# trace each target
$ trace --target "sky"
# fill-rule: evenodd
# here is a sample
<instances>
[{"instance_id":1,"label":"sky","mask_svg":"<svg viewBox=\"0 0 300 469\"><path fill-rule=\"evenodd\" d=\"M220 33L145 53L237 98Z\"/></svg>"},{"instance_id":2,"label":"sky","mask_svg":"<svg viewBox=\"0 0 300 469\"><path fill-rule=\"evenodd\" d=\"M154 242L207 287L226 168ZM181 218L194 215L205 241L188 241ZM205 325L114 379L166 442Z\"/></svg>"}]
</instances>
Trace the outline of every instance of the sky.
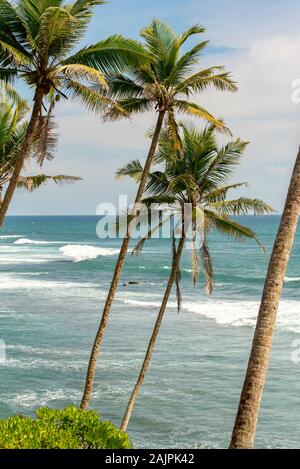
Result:
<instances>
[{"instance_id":1,"label":"sky","mask_svg":"<svg viewBox=\"0 0 300 469\"><path fill-rule=\"evenodd\" d=\"M139 31L154 18L160 18L168 22L179 34L194 24L202 24L207 30L202 39L210 39L210 44L202 59L201 68L214 65L224 65L238 83L239 90L236 94L211 91L195 97L197 101L215 115L224 119L235 136L250 142L240 166L233 177L233 182L249 182L249 187L237 194L263 199L278 211L282 210L293 166L300 142L300 105L292 102L293 81L300 78L300 2L296 0L205 0L110 0L108 4L96 8L93 21L82 45L93 43L112 34L119 33L129 37L138 38ZM99 118L87 112L79 105L61 100L56 112L60 138L55 159L44 166L43 171L48 174L66 174L83 177L83 181L68 185L57 186L50 183L30 195L19 189L10 209L9 215L52 215L95 214L99 204L109 202L117 204L119 194L126 194L131 202L137 187L131 180L115 180L115 171L130 160L145 158L149 144L145 134L155 121L155 113L117 123L102 123ZM26 172L37 173L37 167L29 167Z\"/></svg>"}]
</instances>

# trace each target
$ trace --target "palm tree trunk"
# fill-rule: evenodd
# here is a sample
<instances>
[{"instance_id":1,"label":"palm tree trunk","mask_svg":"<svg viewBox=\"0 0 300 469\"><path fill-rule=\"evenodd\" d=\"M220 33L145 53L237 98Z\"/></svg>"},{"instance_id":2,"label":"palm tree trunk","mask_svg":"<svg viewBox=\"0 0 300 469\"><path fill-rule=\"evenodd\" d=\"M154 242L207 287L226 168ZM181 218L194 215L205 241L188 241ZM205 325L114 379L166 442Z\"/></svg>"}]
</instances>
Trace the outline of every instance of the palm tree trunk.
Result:
<instances>
[{"instance_id":1,"label":"palm tree trunk","mask_svg":"<svg viewBox=\"0 0 300 469\"><path fill-rule=\"evenodd\" d=\"M13 174L11 178L2 203L0 209L0 227L2 227L6 215L16 189L18 180L21 172L23 168L24 162L29 153L32 142L33 137L35 128L38 120L42 102L44 92L42 87L38 87L36 91L34 103L26 135L22 144L16 161L15 168Z\"/></svg>"},{"instance_id":2,"label":"palm tree trunk","mask_svg":"<svg viewBox=\"0 0 300 469\"><path fill-rule=\"evenodd\" d=\"M285 206L270 262L264 288L250 357L244 385L242 392L230 446L231 449L248 449L253 447L261 400L267 372L272 345L272 342L280 299L290 254L295 236L300 212L300 148L299 150Z\"/></svg>"},{"instance_id":3,"label":"palm tree trunk","mask_svg":"<svg viewBox=\"0 0 300 469\"><path fill-rule=\"evenodd\" d=\"M180 262L181 257L183 250L185 238L182 236L179 242L177 252L173 264L172 269L166 289L160 309L149 343L148 347L142 367L129 401L126 409L120 429L123 431L126 431L128 426L131 415L137 398L141 388L150 363L157 338L164 315L167 305L172 288L175 281Z\"/></svg>"},{"instance_id":4,"label":"palm tree trunk","mask_svg":"<svg viewBox=\"0 0 300 469\"><path fill-rule=\"evenodd\" d=\"M160 111L158 117L149 152L146 161L131 216L126 236L123 241L108 294L106 302L104 307L100 324L96 335L91 354L87 371L85 386L80 407L82 409L87 409L91 396L97 364L97 360L99 355L100 349L108 322L110 311L118 286L120 276L131 238L130 233L130 226L136 217L146 185L149 174L157 146L165 115L165 111Z\"/></svg>"}]
</instances>

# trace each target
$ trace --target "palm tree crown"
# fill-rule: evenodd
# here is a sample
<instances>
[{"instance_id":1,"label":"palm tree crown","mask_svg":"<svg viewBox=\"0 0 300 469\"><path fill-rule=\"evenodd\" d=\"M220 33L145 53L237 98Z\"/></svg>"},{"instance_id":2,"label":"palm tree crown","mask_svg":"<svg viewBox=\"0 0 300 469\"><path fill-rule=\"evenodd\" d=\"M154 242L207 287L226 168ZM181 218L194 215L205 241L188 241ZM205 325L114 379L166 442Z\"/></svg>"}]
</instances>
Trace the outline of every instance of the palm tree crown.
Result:
<instances>
[{"instance_id":1,"label":"palm tree crown","mask_svg":"<svg viewBox=\"0 0 300 469\"><path fill-rule=\"evenodd\" d=\"M163 111L167 112L169 131L177 148L181 148L175 118L175 111L180 112L190 116L204 119L215 124L216 128L225 129L224 124L216 119L205 109L198 104L189 100L191 95L205 90L211 86L218 90L235 92L238 88L228 72L224 72L224 67L216 66L198 71L199 57L207 45L208 41L200 42L183 54L182 49L187 41L193 36L199 35L205 31L204 27L197 25L192 27L179 36L165 23L156 19L146 28L141 31L141 36L144 41L144 45L150 60L148 64L140 67L133 73L116 75L109 78L109 95L119 103L119 108L114 107L108 111L107 118L116 119L124 117L120 109L125 109L130 115L147 111L154 108L158 111Z\"/></svg>"},{"instance_id":2,"label":"palm tree crown","mask_svg":"<svg viewBox=\"0 0 300 469\"><path fill-rule=\"evenodd\" d=\"M207 292L211 294L213 286L213 275L212 262L207 243L207 236L209 232L215 229L236 239L252 238L260 244L254 232L231 217L233 215L245 215L251 213L258 215L275 212L272 208L261 200L243 197L236 199L228 199L227 195L230 190L239 188L247 184L241 183L230 184L229 179L235 168L239 163L247 144L239 139L232 141L220 148L217 143L216 132L216 126L210 124L203 131L191 126L180 124L182 147L181 158L175 150L166 130L161 135L158 151L155 158L156 164L163 163L163 168L150 172L143 203L147 207L151 206L154 217L162 207L166 207L170 210L164 210L162 220L142 238L134 249L134 253L139 253L147 239L163 224L173 217L177 222L174 232L174 236L178 237L176 232L182 233L182 224L191 223L192 237L193 278L195 283L199 270L199 253L206 278ZM138 160L130 163L117 172L117 177L129 176L139 181L142 167ZM191 206L191 216L188 220L183 210L186 205ZM196 237L201 239L200 253L197 249ZM190 228L185 225L185 232Z\"/></svg>"},{"instance_id":3,"label":"palm tree crown","mask_svg":"<svg viewBox=\"0 0 300 469\"><path fill-rule=\"evenodd\" d=\"M16 78L21 78L31 87L41 87L44 95L56 99L65 94L79 99L92 110L99 110L107 101L102 94L91 89L90 83L99 84L103 90L107 88L107 83L102 72L121 70L128 65L137 65L146 60L142 47L134 41L117 35L113 36L73 53L74 48L82 38L88 26L92 16L92 11L95 6L106 3L102 0L77 0L68 5L61 0L20 0L15 3L5 0L0 0L0 78L6 81L12 81Z\"/></svg>"}]
</instances>

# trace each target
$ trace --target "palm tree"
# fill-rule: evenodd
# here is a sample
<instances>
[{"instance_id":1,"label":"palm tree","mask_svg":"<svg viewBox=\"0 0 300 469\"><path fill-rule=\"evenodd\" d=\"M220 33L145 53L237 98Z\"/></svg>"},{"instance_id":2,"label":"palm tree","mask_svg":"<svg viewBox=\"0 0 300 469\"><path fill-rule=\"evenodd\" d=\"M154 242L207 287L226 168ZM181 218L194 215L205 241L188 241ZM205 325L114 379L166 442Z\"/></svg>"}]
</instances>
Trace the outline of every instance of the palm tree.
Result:
<instances>
[{"instance_id":1,"label":"palm tree","mask_svg":"<svg viewBox=\"0 0 300 469\"><path fill-rule=\"evenodd\" d=\"M275 329L277 314L286 273L299 219L300 209L300 150L299 150L291 180L285 206L278 231L268 269L263 292L250 356L237 414L230 445L230 449L248 449L253 447L262 396L272 348L272 342Z\"/></svg>"},{"instance_id":2,"label":"palm tree","mask_svg":"<svg viewBox=\"0 0 300 469\"><path fill-rule=\"evenodd\" d=\"M142 238L134 249L133 253L139 253L147 239L151 238L153 233L171 218L176 221L173 233L173 259L171 272L156 322L152 334L141 370L132 393L122 422L121 429L126 431L136 400L141 388L150 363L157 338L173 286L176 285L176 293L179 311L181 306L182 296L180 290L180 262L189 228L191 228L191 238L193 281L196 285L201 263L206 279L206 288L209 295L213 292L214 282L213 265L208 244L208 234L214 230L238 240L248 238L253 239L260 245L259 241L252 230L242 225L229 216L234 215L244 215L250 213L261 215L265 213L270 213L274 210L261 200L245 198L231 199L227 200L227 195L230 190L242 187L246 183L238 184L228 184L228 180L248 144L239 139L230 142L223 148L218 147L216 139L216 127L211 125L200 131L193 127L188 127L182 124L182 141L183 145L181 157L172 148L172 144L167 133L161 136L156 163L164 162L164 168L150 173L146 189L146 196L143 200L143 204L147 207L151 206L151 218L156 205L160 208L167 206L170 210L160 220L157 226L153 228ZM117 176L121 177L127 175L139 180L142 168L139 161L134 161L118 171ZM190 217L188 213L185 208L190 208ZM178 247L175 237L179 236Z\"/></svg>"},{"instance_id":3,"label":"palm tree","mask_svg":"<svg viewBox=\"0 0 300 469\"><path fill-rule=\"evenodd\" d=\"M3 188L10 180L14 172L16 161L16 156L24 138L28 127L28 122L24 119L29 109L26 102L18 94L13 88L5 86L0 92L0 208L2 203L2 192ZM79 177L60 175L51 176L43 174L39 174L34 176L24 176L20 175L17 182L17 187L24 188L28 191L31 192L50 180L55 182L56 184L81 180ZM39 142L38 138L32 147L32 151L28 156L36 156L38 160L40 156L39 149Z\"/></svg>"},{"instance_id":4,"label":"palm tree","mask_svg":"<svg viewBox=\"0 0 300 469\"><path fill-rule=\"evenodd\" d=\"M192 94L204 91L210 87L214 87L218 90L235 92L237 88L229 74L225 72L223 67L213 67L203 70L198 70L199 58L209 41L200 42L183 54L182 49L188 39L205 31L203 27L197 25L192 27L179 36L166 24L158 20L153 20L149 26L140 32L150 61L148 65L137 68L135 72L127 74L117 74L109 76L109 97L115 100L117 105L110 108L106 115L107 119L118 119L124 117L124 110L130 115L143 113L154 109L157 113L157 120L150 147L143 170L128 226L126 235L123 241L102 315L99 327L94 342L88 367L84 391L81 403L81 408L86 409L90 401L96 369L98 356L108 322L111 308L115 296L130 240L131 225L136 217L139 205L142 198L162 127L166 123L175 148L179 150L181 146L174 113L179 112L214 123L219 130L226 130L225 125L216 119L206 110L198 104L189 100Z\"/></svg>"},{"instance_id":5,"label":"palm tree","mask_svg":"<svg viewBox=\"0 0 300 469\"><path fill-rule=\"evenodd\" d=\"M0 0L0 79L9 83L21 78L34 92L34 102L26 134L19 149L14 171L5 194L0 211L0 227L2 225L17 185L19 176L31 147L35 134L39 134L41 142L48 131L54 103L62 97L68 97L79 100L89 109L100 112L112 102L104 94L108 86L104 74L123 71L129 66L138 66L148 60L142 47L135 41L116 35L72 53L75 46L82 38L92 17L93 8L104 3L103 0L77 0L70 4L60 0L20 0L16 2L5 0ZM49 102L49 108L44 117L45 101ZM90 84L99 84L99 90L94 90Z\"/></svg>"}]
</instances>

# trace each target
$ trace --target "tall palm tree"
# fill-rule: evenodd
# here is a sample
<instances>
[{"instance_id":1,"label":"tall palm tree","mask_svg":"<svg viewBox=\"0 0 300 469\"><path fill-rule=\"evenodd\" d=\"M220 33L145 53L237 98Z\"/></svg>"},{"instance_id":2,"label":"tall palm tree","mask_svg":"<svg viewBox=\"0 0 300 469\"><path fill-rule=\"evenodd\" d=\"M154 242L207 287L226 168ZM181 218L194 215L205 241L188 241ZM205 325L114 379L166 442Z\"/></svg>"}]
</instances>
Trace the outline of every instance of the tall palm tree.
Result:
<instances>
[{"instance_id":1,"label":"tall palm tree","mask_svg":"<svg viewBox=\"0 0 300 469\"><path fill-rule=\"evenodd\" d=\"M100 323L93 346L87 372L85 387L81 403L81 408L87 408L91 397L98 356L108 322L109 316L130 241L131 222L136 218L137 210L143 194L156 149L159 136L165 121L175 148L180 149L181 145L174 113L179 112L214 123L219 130L226 130L224 124L216 119L206 110L198 104L189 100L190 96L196 93L204 91L210 87L223 91L236 91L237 87L223 67L213 67L199 70L199 58L209 41L200 42L183 54L182 48L191 36L202 34L205 28L199 26L193 26L181 35L176 34L168 25L159 20L153 20L148 27L142 30L141 34L147 54L150 58L150 63L129 74L117 74L109 78L109 96L119 105L111 107L107 113L107 119L118 119L124 117L124 109L130 115L143 113L154 109L157 113L157 120L150 147L143 170L130 219L126 235L123 241L106 301L104 307Z\"/></svg>"},{"instance_id":2,"label":"tall palm tree","mask_svg":"<svg viewBox=\"0 0 300 469\"><path fill-rule=\"evenodd\" d=\"M121 429L126 431L135 404L149 366L157 338L173 286L175 283L178 306L179 311L181 306L182 296L180 290L180 262L189 228L191 237L193 281L195 285L200 270L199 263L201 263L206 279L206 288L209 296L212 292L214 283L213 265L208 244L208 234L212 231L216 230L237 240L248 238L256 240L260 244L254 232L230 217L232 215L244 215L250 213L261 215L265 213L270 213L274 210L261 200L245 198L227 199L227 195L230 190L242 187L245 184L228 184L228 180L246 148L247 143L239 140L229 142L225 147L219 148L216 139L216 128L213 124L201 131L195 128L182 125L182 141L183 145L181 157L172 149L172 144L167 134L163 135L160 141L156 162L164 162L164 168L150 173L143 202L147 207L151 206L151 216L153 208L167 206L169 211L159 222L157 226L153 228L142 238L134 249L133 253L139 253L147 240L152 237L153 233L171 218L176 220L173 236L173 260L171 272L141 370L132 393L122 422ZM139 180L142 168L138 160L117 171L119 177L127 175ZM178 247L174 236L179 237ZM186 210L190 206L190 217Z\"/></svg>"},{"instance_id":3,"label":"tall palm tree","mask_svg":"<svg viewBox=\"0 0 300 469\"><path fill-rule=\"evenodd\" d=\"M298 223L300 211L300 149L296 160L285 205L269 265L264 287L252 347L233 431L230 445L230 449L248 449L253 447L262 396L272 348L272 342L276 324L277 314L285 277Z\"/></svg>"},{"instance_id":4,"label":"tall palm tree","mask_svg":"<svg viewBox=\"0 0 300 469\"><path fill-rule=\"evenodd\" d=\"M0 92L0 208L2 203L2 192L3 188L10 180L14 172L18 151L26 134L28 123L25 118L29 109L26 102L18 94L13 88L5 86ZM31 192L47 182L51 180L57 183L72 182L80 180L82 178L71 176L59 175L51 176L42 174L31 176L25 176L19 175L17 183L17 187L24 188L28 191ZM32 150L29 156L36 156L38 160L40 156L39 149L39 141L38 138L33 142Z\"/></svg>"},{"instance_id":5,"label":"tall palm tree","mask_svg":"<svg viewBox=\"0 0 300 469\"><path fill-rule=\"evenodd\" d=\"M25 137L19 150L14 172L8 185L0 211L0 227L2 225L14 193L23 164L29 152L35 134L39 133L42 137L47 132L51 116L49 110L44 117L45 101L49 102L49 109L53 109L53 104L62 97L69 97L79 100L89 109L100 112L111 102L104 94L108 87L104 74L123 71L129 66L137 66L148 61L144 49L136 42L117 35L113 36L73 53L74 47L82 39L92 17L93 8L104 3L104 0L76 0L70 4L60 0L21 0L17 2L6 0L0 0L0 79L8 83L21 78L34 92L34 102ZM98 91L92 88L90 84L96 84L100 87Z\"/></svg>"}]
</instances>

